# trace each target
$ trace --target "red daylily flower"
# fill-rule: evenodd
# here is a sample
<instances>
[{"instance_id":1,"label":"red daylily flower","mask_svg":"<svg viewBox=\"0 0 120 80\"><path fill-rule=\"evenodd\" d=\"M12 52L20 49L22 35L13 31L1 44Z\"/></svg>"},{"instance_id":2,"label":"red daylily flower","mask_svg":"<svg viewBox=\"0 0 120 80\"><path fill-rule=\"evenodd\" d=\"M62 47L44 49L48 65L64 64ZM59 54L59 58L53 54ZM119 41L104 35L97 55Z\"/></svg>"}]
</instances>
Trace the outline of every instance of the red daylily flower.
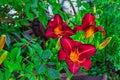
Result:
<instances>
[{"instance_id":1,"label":"red daylily flower","mask_svg":"<svg viewBox=\"0 0 120 80\"><path fill-rule=\"evenodd\" d=\"M64 22L63 21L60 15L58 14L57 13L54 17L54 18L53 22L52 20L48 22L48 27L46 33L47 38L48 37L55 38L59 38L61 36L70 36L74 34L72 30L68 27L68 25Z\"/></svg>"},{"instance_id":2,"label":"red daylily flower","mask_svg":"<svg viewBox=\"0 0 120 80\"><path fill-rule=\"evenodd\" d=\"M90 68L92 61L91 63L90 56L91 56L95 54L96 53L96 49L93 45L87 44L83 44L79 42L75 41L74 41L70 38L66 37L62 37L60 42L61 42L62 49L59 50L58 55L59 60L65 60L69 68L70 72L74 74L74 73L78 72L80 67L83 67L88 70Z\"/></svg>"},{"instance_id":3,"label":"red daylily flower","mask_svg":"<svg viewBox=\"0 0 120 80\"><path fill-rule=\"evenodd\" d=\"M105 32L104 28L101 26L96 27L95 16L93 14L89 13L88 13L83 17L82 21L82 25L80 26L76 26L74 29L75 33L76 32L81 30L84 31L86 38L89 38L94 34L99 31L102 31L102 35L105 36L106 33Z\"/></svg>"}]
</instances>

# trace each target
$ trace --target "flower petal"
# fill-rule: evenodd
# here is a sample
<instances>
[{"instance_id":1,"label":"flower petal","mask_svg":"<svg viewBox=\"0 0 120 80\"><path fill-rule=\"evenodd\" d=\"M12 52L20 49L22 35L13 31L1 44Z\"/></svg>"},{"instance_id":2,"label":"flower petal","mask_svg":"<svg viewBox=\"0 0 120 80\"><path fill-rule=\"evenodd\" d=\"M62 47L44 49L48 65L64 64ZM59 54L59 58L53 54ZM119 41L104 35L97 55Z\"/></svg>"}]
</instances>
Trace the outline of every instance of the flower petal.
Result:
<instances>
[{"instance_id":1,"label":"flower petal","mask_svg":"<svg viewBox=\"0 0 120 80\"><path fill-rule=\"evenodd\" d=\"M80 58L80 59L87 58L88 58L96 53L96 49L93 45L87 44L83 44L79 45L78 49L79 47L79 52L81 53Z\"/></svg>"},{"instance_id":2,"label":"flower petal","mask_svg":"<svg viewBox=\"0 0 120 80\"><path fill-rule=\"evenodd\" d=\"M75 26L73 30L75 32L82 30L83 30L83 27L81 26Z\"/></svg>"},{"instance_id":3,"label":"flower petal","mask_svg":"<svg viewBox=\"0 0 120 80\"><path fill-rule=\"evenodd\" d=\"M47 27L55 27L55 25L54 21L49 21L47 25L49 26Z\"/></svg>"},{"instance_id":4,"label":"flower petal","mask_svg":"<svg viewBox=\"0 0 120 80\"><path fill-rule=\"evenodd\" d=\"M54 33L54 29L51 27L49 27L46 31L46 37L57 38L59 37Z\"/></svg>"},{"instance_id":5,"label":"flower petal","mask_svg":"<svg viewBox=\"0 0 120 80\"><path fill-rule=\"evenodd\" d=\"M93 36L97 31L97 30L96 26L91 25L89 26L88 27L84 29L86 39L87 38L89 38Z\"/></svg>"},{"instance_id":6,"label":"flower petal","mask_svg":"<svg viewBox=\"0 0 120 80\"><path fill-rule=\"evenodd\" d=\"M58 53L58 59L61 60L65 60L66 56L66 54L63 49L60 49Z\"/></svg>"},{"instance_id":7,"label":"flower petal","mask_svg":"<svg viewBox=\"0 0 120 80\"><path fill-rule=\"evenodd\" d=\"M76 62L77 63L72 62L71 60L67 58L66 61L67 64L69 68L70 72L74 74L78 72L80 67L80 64Z\"/></svg>"},{"instance_id":8,"label":"flower petal","mask_svg":"<svg viewBox=\"0 0 120 80\"><path fill-rule=\"evenodd\" d=\"M77 47L83 43L76 41L74 41L74 42L76 47Z\"/></svg>"},{"instance_id":9,"label":"flower petal","mask_svg":"<svg viewBox=\"0 0 120 80\"><path fill-rule=\"evenodd\" d=\"M58 14L57 13L54 17L54 23L57 25L63 24L61 23L63 22L61 16Z\"/></svg>"},{"instance_id":10,"label":"flower petal","mask_svg":"<svg viewBox=\"0 0 120 80\"><path fill-rule=\"evenodd\" d=\"M98 31L102 31L102 36L105 36L106 34L106 33L103 27L102 26L98 26L97 29Z\"/></svg>"},{"instance_id":11,"label":"flower petal","mask_svg":"<svg viewBox=\"0 0 120 80\"><path fill-rule=\"evenodd\" d=\"M69 53L70 51L74 49L75 45L73 40L72 39L67 37L63 37L63 39L62 37L60 41L61 45L65 51Z\"/></svg>"},{"instance_id":12,"label":"flower petal","mask_svg":"<svg viewBox=\"0 0 120 80\"><path fill-rule=\"evenodd\" d=\"M85 28L89 26L90 25L95 25L96 24L95 20L95 16L91 13L87 13L87 15L86 13L82 20L82 26Z\"/></svg>"},{"instance_id":13,"label":"flower petal","mask_svg":"<svg viewBox=\"0 0 120 80\"><path fill-rule=\"evenodd\" d=\"M63 23L62 26L63 26L62 29L64 33L63 32L64 36L70 36L74 34L73 30L71 29L70 28L66 23Z\"/></svg>"},{"instance_id":14,"label":"flower petal","mask_svg":"<svg viewBox=\"0 0 120 80\"><path fill-rule=\"evenodd\" d=\"M82 64L81 62L81 66L82 66L87 70L89 70L90 66L91 68L92 61L90 60L85 60Z\"/></svg>"}]
</instances>

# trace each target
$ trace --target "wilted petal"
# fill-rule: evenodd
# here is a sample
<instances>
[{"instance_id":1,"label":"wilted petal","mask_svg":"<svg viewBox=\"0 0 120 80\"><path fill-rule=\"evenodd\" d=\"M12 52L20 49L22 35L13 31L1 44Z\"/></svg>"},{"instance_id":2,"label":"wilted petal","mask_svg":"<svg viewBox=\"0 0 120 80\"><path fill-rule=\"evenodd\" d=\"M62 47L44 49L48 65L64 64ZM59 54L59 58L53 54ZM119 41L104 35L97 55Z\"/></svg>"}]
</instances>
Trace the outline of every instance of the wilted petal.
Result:
<instances>
[{"instance_id":1,"label":"wilted petal","mask_svg":"<svg viewBox=\"0 0 120 80\"><path fill-rule=\"evenodd\" d=\"M87 15L86 13L82 20L82 26L85 28L91 25L95 25L96 24L95 20L95 16L91 13L87 13Z\"/></svg>"},{"instance_id":2,"label":"wilted petal","mask_svg":"<svg viewBox=\"0 0 120 80\"><path fill-rule=\"evenodd\" d=\"M109 37L103 41L99 46L99 49L102 49L106 47L110 41L111 41L112 37Z\"/></svg>"},{"instance_id":3,"label":"wilted petal","mask_svg":"<svg viewBox=\"0 0 120 80\"><path fill-rule=\"evenodd\" d=\"M78 72L80 67L80 64L76 62L75 63L71 61L71 60L67 58L66 61L67 64L69 68L70 72L74 74Z\"/></svg>"},{"instance_id":4,"label":"wilted petal","mask_svg":"<svg viewBox=\"0 0 120 80\"><path fill-rule=\"evenodd\" d=\"M54 23L57 25L63 24L61 23L63 22L61 16L58 14L57 13L54 17Z\"/></svg>"},{"instance_id":5,"label":"wilted petal","mask_svg":"<svg viewBox=\"0 0 120 80\"><path fill-rule=\"evenodd\" d=\"M2 35L0 38L0 50L2 50L2 48L3 48L6 41L6 35Z\"/></svg>"},{"instance_id":6,"label":"wilted petal","mask_svg":"<svg viewBox=\"0 0 120 80\"><path fill-rule=\"evenodd\" d=\"M81 53L80 58L80 59L87 58L88 58L96 53L96 49L93 45L87 44L83 44L79 45L79 52Z\"/></svg>"},{"instance_id":7,"label":"wilted petal","mask_svg":"<svg viewBox=\"0 0 120 80\"><path fill-rule=\"evenodd\" d=\"M102 31L102 36L105 36L106 34L106 33L103 27L101 26L99 26L97 27L98 31Z\"/></svg>"},{"instance_id":8,"label":"wilted petal","mask_svg":"<svg viewBox=\"0 0 120 80\"><path fill-rule=\"evenodd\" d=\"M83 30L83 27L81 26L75 26L73 30L75 32L82 30Z\"/></svg>"},{"instance_id":9,"label":"wilted petal","mask_svg":"<svg viewBox=\"0 0 120 80\"><path fill-rule=\"evenodd\" d=\"M46 37L57 38L59 37L54 33L54 29L50 27L49 27L46 32Z\"/></svg>"},{"instance_id":10,"label":"wilted petal","mask_svg":"<svg viewBox=\"0 0 120 80\"><path fill-rule=\"evenodd\" d=\"M58 55L58 59L61 60L65 60L66 56L66 54L62 48L60 51L59 49Z\"/></svg>"},{"instance_id":11,"label":"wilted petal","mask_svg":"<svg viewBox=\"0 0 120 80\"><path fill-rule=\"evenodd\" d=\"M90 66L91 68L92 61L90 60L85 60L82 64L81 62L81 66L82 66L87 70L89 70Z\"/></svg>"},{"instance_id":12,"label":"wilted petal","mask_svg":"<svg viewBox=\"0 0 120 80\"><path fill-rule=\"evenodd\" d=\"M67 37L63 37L63 39L62 37L60 41L61 45L66 52L69 52L74 49L75 45L73 40L72 39Z\"/></svg>"}]
</instances>

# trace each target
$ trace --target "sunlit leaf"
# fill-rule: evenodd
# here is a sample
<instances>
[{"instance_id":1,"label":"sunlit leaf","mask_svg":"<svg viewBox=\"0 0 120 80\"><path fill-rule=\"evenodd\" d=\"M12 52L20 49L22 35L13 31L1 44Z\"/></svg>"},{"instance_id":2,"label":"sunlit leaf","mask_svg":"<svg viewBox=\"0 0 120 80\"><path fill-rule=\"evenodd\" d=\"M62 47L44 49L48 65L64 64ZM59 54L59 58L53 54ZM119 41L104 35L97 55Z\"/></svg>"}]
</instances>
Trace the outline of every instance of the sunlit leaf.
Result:
<instances>
[{"instance_id":1,"label":"sunlit leaf","mask_svg":"<svg viewBox=\"0 0 120 80\"><path fill-rule=\"evenodd\" d=\"M60 41L61 37L59 37L56 44L56 49L60 49L61 45L60 46Z\"/></svg>"},{"instance_id":2,"label":"sunlit leaf","mask_svg":"<svg viewBox=\"0 0 120 80\"><path fill-rule=\"evenodd\" d=\"M6 50L0 57L0 66L5 59L8 53Z\"/></svg>"},{"instance_id":3,"label":"sunlit leaf","mask_svg":"<svg viewBox=\"0 0 120 80\"><path fill-rule=\"evenodd\" d=\"M96 5L94 5L93 10L94 13L96 13Z\"/></svg>"}]
</instances>

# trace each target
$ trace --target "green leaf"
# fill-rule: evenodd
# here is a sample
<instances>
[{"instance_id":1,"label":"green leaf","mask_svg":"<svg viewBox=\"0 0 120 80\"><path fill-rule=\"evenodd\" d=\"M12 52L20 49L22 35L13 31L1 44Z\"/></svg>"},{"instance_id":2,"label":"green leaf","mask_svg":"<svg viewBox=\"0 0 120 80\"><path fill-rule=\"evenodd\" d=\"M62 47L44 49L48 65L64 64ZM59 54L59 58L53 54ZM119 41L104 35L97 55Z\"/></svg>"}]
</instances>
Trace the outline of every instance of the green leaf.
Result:
<instances>
[{"instance_id":1,"label":"green leaf","mask_svg":"<svg viewBox=\"0 0 120 80\"><path fill-rule=\"evenodd\" d=\"M25 37L23 38L27 38L26 39L31 41L32 39L32 37L24 32L21 34Z\"/></svg>"},{"instance_id":2,"label":"green leaf","mask_svg":"<svg viewBox=\"0 0 120 80\"><path fill-rule=\"evenodd\" d=\"M26 43L16 43L14 44L13 45L13 46L18 47L20 47L24 45Z\"/></svg>"},{"instance_id":3,"label":"green leaf","mask_svg":"<svg viewBox=\"0 0 120 80\"><path fill-rule=\"evenodd\" d=\"M51 54L51 51L49 50L44 50L42 54L42 59L46 59L50 58Z\"/></svg>"},{"instance_id":4,"label":"green leaf","mask_svg":"<svg viewBox=\"0 0 120 80\"><path fill-rule=\"evenodd\" d=\"M20 56L21 52L21 48L16 47L12 49L10 55L12 60L14 61L16 57L17 58Z\"/></svg>"},{"instance_id":5,"label":"green leaf","mask_svg":"<svg viewBox=\"0 0 120 80\"><path fill-rule=\"evenodd\" d=\"M29 51L30 55L33 55L34 51L33 53L33 48L32 48L29 46L27 46Z\"/></svg>"},{"instance_id":6,"label":"green leaf","mask_svg":"<svg viewBox=\"0 0 120 80\"><path fill-rule=\"evenodd\" d=\"M17 52L16 58L18 58L20 56L21 52L21 48L19 48L18 47Z\"/></svg>"},{"instance_id":7,"label":"green leaf","mask_svg":"<svg viewBox=\"0 0 120 80\"><path fill-rule=\"evenodd\" d=\"M41 65L36 66L36 73L39 74L43 73L44 72L46 68L45 64L41 64Z\"/></svg>"},{"instance_id":8,"label":"green leaf","mask_svg":"<svg viewBox=\"0 0 120 80\"><path fill-rule=\"evenodd\" d=\"M21 22L22 25L25 25L29 24L27 20L22 19Z\"/></svg>"},{"instance_id":9,"label":"green leaf","mask_svg":"<svg viewBox=\"0 0 120 80\"><path fill-rule=\"evenodd\" d=\"M38 65L42 62L40 62L41 57L37 55L36 55L30 59L34 62L34 64Z\"/></svg>"},{"instance_id":10,"label":"green leaf","mask_svg":"<svg viewBox=\"0 0 120 80\"><path fill-rule=\"evenodd\" d=\"M0 70L0 80L3 80L3 74Z\"/></svg>"},{"instance_id":11,"label":"green leaf","mask_svg":"<svg viewBox=\"0 0 120 80\"><path fill-rule=\"evenodd\" d=\"M32 22L35 16L33 15L35 14L30 13L26 13L27 16Z\"/></svg>"},{"instance_id":12,"label":"green leaf","mask_svg":"<svg viewBox=\"0 0 120 80\"><path fill-rule=\"evenodd\" d=\"M35 75L29 75L31 76L27 79L30 80L36 80L36 79Z\"/></svg>"},{"instance_id":13,"label":"green leaf","mask_svg":"<svg viewBox=\"0 0 120 80\"><path fill-rule=\"evenodd\" d=\"M27 43L28 41L24 38L21 39L21 40L23 43Z\"/></svg>"},{"instance_id":14,"label":"green leaf","mask_svg":"<svg viewBox=\"0 0 120 80\"><path fill-rule=\"evenodd\" d=\"M34 65L32 63L28 63L30 64L25 68L25 72L29 74L32 74L33 72L32 73Z\"/></svg>"},{"instance_id":15,"label":"green leaf","mask_svg":"<svg viewBox=\"0 0 120 80\"><path fill-rule=\"evenodd\" d=\"M41 46L39 46L41 45L37 43L35 44L30 44L31 47L36 51L37 51L37 52L39 55L40 57L43 51Z\"/></svg>"},{"instance_id":16,"label":"green leaf","mask_svg":"<svg viewBox=\"0 0 120 80\"><path fill-rule=\"evenodd\" d=\"M47 62L48 65L56 65L56 63L54 62Z\"/></svg>"},{"instance_id":17,"label":"green leaf","mask_svg":"<svg viewBox=\"0 0 120 80\"><path fill-rule=\"evenodd\" d=\"M31 7L36 8L38 5L38 0L33 0Z\"/></svg>"},{"instance_id":18,"label":"green leaf","mask_svg":"<svg viewBox=\"0 0 120 80\"><path fill-rule=\"evenodd\" d=\"M41 75L39 75L39 80L45 80L45 78Z\"/></svg>"},{"instance_id":19,"label":"green leaf","mask_svg":"<svg viewBox=\"0 0 120 80\"><path fill-rule=\"evenodd\" d=\"M7 68L5 71L5 76L6 80L9 80L11 73ZM0 77L0 79L1 79L1 78Z\"/></svg>"},{"instance_id":20,"label":"green leaf","mask_svg":"<svg viewBox=\"0 0 120 80\"><path fill-rule=\"evenodd\" d=\"M60 74L57 70L50 68L48 68L48 76L53 79L60 79Z\"/></svg>"},{"instance_id":21,"label":"green leaf","mask_svg":"<svg viewBox=\"0 0 120 80\"><path fill-rule=\"evenodd\" d=\"M6 34L6 43L9 48L11 42L10 35L8 34Z\"/></svg>"}]
</instances>

